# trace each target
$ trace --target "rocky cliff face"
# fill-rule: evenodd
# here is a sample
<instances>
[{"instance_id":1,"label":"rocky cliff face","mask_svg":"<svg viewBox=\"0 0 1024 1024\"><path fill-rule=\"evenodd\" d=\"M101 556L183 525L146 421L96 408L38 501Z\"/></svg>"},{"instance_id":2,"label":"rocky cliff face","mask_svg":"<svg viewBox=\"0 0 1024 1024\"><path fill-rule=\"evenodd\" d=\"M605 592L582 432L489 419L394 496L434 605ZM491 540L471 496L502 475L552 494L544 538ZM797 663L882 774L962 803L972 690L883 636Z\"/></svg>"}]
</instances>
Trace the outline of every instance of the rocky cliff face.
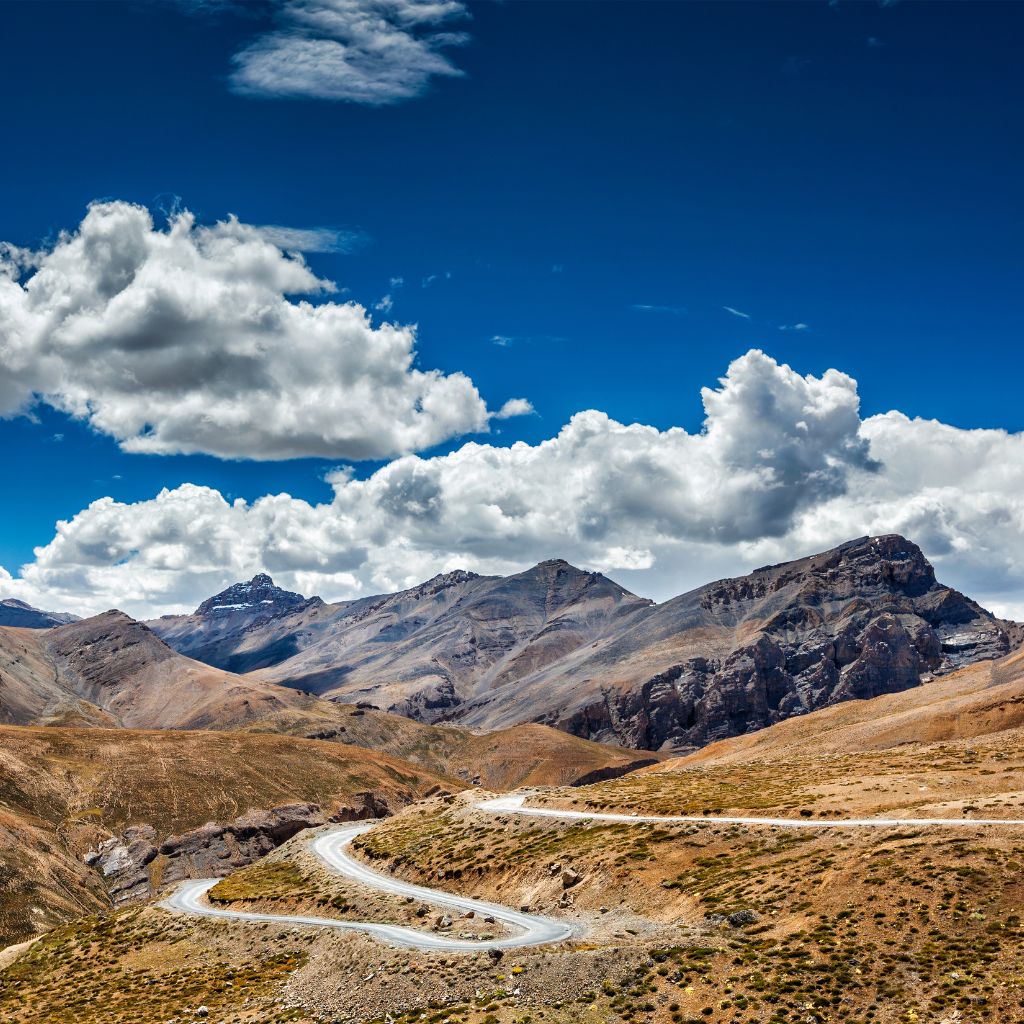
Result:
<instances>
[{"instance_id":1,"label":"rocky cliff face","mask_svg":"<svg viewBox=\"0 0 1024 1024\"><path fill-rule=\"evenodd\" d=\"M731 627L737 636L748 633L746 641L727 646L709 643L707 654L683 657L630 687L604 686L599 699L563 718L556 710L547 717L580 736L614 738L631 746L685 750L751 731L827 705L903 690L970 662L1003 656L1019 638L1017 626L999 621L967 597L936 582L933 569L917 546L898 535L860 539L813 558L758 570L748 576L716 583L661 607L646 625L658 635L656 619L681 618L686 626L677 633L678 649L690 653L687 633L715 624Z\"/></svg>"}]
</instances>

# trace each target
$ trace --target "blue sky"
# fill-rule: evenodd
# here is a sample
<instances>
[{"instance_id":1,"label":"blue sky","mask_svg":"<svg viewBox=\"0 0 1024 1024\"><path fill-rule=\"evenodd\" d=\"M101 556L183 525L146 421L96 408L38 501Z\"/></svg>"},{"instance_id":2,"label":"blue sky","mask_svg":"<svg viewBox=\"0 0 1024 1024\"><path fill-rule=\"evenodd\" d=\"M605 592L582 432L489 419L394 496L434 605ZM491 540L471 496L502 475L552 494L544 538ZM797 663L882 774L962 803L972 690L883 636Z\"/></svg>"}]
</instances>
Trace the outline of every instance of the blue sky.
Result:
<instances>
[{"instance_id":1,"label":"blue sky","mask_svg":"<svg viewBox=\"0 0 1024 1024\"><path fill-rule=\"evenodd\" d=\"M282 26L282 4L235 7L139 3L5 4L0 9L0 62L18 94L6 110L0 239L35 250L76 229L92 201L123 200L150 208L162 230L166 212L186 208L207 225L234 214L244 223L341 232L343 252L307 252L308 266L369 309L389 294L391 307L372 316L418 326L416 366L469 376L491 409L522 395L536 413L493 422L484 442L540 444L581 410L598 409L616 421L698 432L705 417L699 388L715 385L733 360L756 347L805 376L835 367L858 381L862 419L893 409L966 429L1024 427L1018 384L1022 327L1021 204L1024 10L1015 4L839 4L563 3L472 4L437 28L465 33L465 41L439 49L461 74L428 75L416 95L382 104L244 94L230 80L233 56ZM54 526L103 496L134 504L189 482L214 488L229 500L284 492L314 504L332 500L325 474L352 459L336 456L275 461L122 452L115 439L43 403L0 422L0 460L11 494L0 513L0 564L13 573L54 536ZM420 452L425 458L462 447L457 434ZM360 479L386 465L379 459L353 463Z\"/></svg>"}]
</instances>

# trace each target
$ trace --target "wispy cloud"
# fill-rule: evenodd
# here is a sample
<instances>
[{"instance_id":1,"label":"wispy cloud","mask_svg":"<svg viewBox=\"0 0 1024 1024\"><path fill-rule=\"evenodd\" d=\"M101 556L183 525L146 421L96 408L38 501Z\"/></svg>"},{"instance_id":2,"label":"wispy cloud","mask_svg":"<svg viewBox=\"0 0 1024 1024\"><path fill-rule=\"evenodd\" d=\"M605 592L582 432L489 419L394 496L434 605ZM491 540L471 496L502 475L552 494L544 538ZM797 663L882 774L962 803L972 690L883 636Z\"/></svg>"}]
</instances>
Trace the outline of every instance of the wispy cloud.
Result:
<instances>
[{"instance_id":1,"label":"wispy cloud","mask_svg":"<svg viewBox=\"0 0 1024 1024\"><path fill-rule=\"evenodd\" d=\"M314 228L300 228L278 225L263 225L256 228L264 238L281 249L288 252L321 253L351 253L361 248L368 243L370 237L363 232L322 227Z\"/></svg>"},{"instance_id":2,"label":"wispy cloud","mask_svg":"<svg viewBox=\"0 0 1024 1024\"><path fill-rule=\"evenodd\" d=\"M232 58L234 69L229 80L231 89L241 95L276 98L307 98L372 105L389 105L422 95L434 76L455 77L464 74L443 51L469 41L466 33L449 30L449 24L469 17L463 0L277 0L275 29L257 37ZM245 9L247 5L178 0L187 13Z\"/></svg>"},{"instance_id":3,"label":"wispy cloud","mask_svg":"<svg viewBox=\"0 0 1024 1024\"><path fill-rule=\"evenodd\" d=\"M528 335L514 336L495 334L490 339L492 344L501 347L509 347L516 344L525 344L542 343L555 344L564 342L565 338L559 336L549 335L542 335L532 336Z\"/></svg>"},{"instance_id":4,"label":"wispy cloud","mask_svg":"<svg viewBox=\"0 0 1024 1024\"><path fill-rule=\"evenodd\" d=\"M686 308L669 305L649 304L638 304L632 304L631 308L637 311L647 313L665 313L675 315L680 315L686 312Z\"/></svg>"},{"instance_id":5,"label":"wispy cloud","mask_svg":"<svg viewBox=\"0 0 1024 1024\"><path fill-rule=\"evenodd\" d=\"M802 331L810 329L808 324L799 321L798 323L790 325L779 325L778 329L781 331Z\"/></svg>"},{"instance_id":6,"label":"wispy cloud","mask_svg":"<svg viewBox=\"0 0 1024 1024\"><path fill-rule=\"evenodd\" d=\"M436 282L440 280L450 280L452 276L451 271L446 271L442 274L438 273L428 275L422 278L421 283L421 287L425 289L429 287Z\"/></svg>"},{"instance_id":7,"label":"wispy cloud","mask_svg":"<svg viewBox=\"0 0 1024 1024\"><path fill-rule=\"evenodd\" d=\"M730 306L723 306L722 309L737 317L749 320L751 318L750 314L741 311Z\"/></svg>"},{"instance_id":8,"label":"wispy cloud","mask_svg":"<svg viewBox=\"0 0 1024 1024\"><path fill-rule=\"evenodd\" d=\"M374 305L374 309L385 314L390 313L393 307L393 299L390 294L386 294Z\"/></svg>"}]
</instances>

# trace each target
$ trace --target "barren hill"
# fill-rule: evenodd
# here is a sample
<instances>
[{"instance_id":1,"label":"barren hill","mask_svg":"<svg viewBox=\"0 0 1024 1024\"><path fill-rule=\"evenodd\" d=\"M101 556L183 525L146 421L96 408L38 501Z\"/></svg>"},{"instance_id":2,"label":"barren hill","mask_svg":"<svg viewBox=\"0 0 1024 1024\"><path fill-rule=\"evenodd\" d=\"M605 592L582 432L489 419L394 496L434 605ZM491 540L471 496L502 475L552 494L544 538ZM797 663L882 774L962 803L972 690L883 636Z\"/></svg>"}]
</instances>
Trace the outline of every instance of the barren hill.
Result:
<instances>
[{"instance_id":1,"label":"barren hill","mask_svg":"<svg viewBox=\"0 0 1024 1024\"><path fill-rule=\"evenodd\" d=\"M16 724L176 729L249 730L350 744L405 759L428 771L447 774L494 789L512 788L528 781L544 784L572 784L581 778L614 775L651 761L651 755L588 742L544 726L525 726L485 737L461 728L431 726L374 709L323 700L312 694L217 669L177 654L142 624L114 611L49 631L0 629L0 721Z\"/></svg>"},{"instance_id":2,"label":"barren hill","mask_svg":"<svg viewBox=\"0 0 1024 1024\"><path fill-rule=\"evenodd\" d=\"M15 724L35 723L116 725L147 728L214 728L240 724L300 701L300 694L244 679L178 655L142 624L115 610L94 617L45 631L0 629L0 720Z\"/></svg>"}]
</instances>

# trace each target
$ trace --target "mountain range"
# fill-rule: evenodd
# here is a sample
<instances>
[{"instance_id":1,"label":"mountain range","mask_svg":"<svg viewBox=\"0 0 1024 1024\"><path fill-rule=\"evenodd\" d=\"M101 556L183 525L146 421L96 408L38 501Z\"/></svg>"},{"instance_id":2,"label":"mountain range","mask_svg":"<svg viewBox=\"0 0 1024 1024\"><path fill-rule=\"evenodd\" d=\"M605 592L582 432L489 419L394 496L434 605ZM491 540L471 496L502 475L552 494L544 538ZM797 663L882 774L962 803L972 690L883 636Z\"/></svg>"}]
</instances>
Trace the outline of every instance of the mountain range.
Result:
<instances>
[{"instance_id":1,"label":"mountain range","mask_svg":"<svg viewBox=\"0 0 1024 1024\"><path fill-rule=\"evenodd\" d=\"M860 538L828 551L704 586L661 604L638 597L605 577L553 559L510 577L481 576L463 571L446 573L405 592L331 604L278 590L264 574L207 600L189 616L164 616L148 625L180 652L262 684L271 683L349 702L364 702L416 720L491 729L538 721L591 740L644 749L689 750L842 701L904 690L961 666L1005 655L1022 640L1022 627L999 619L956 590L942 585L918 546L899 535Z\"/></svg>"},{"instance_id":2,"label":"mountain range","mask_svg":"<svg viewBox=\"0 0 1024 1024\"><path fill-rule=\"evenodd\" d=\"M142 623L116 610L48 630L0 629L0 723L94 728L202 730L281 734L360 747L400 757L436 773L502 790L526 782L567 785L580 777L603 777L653 760L611 746L594 744L543 725L524 725L498 732L488 739L466 729L425 724L369 707L322 699L310 693L218 669L178 654Z\"/></svg>"},{"instance_id":3,"label":"mountain range","mask_svg":"<svg viewBox=\"0 0 1024 1024\"><path fill-rule=\"evenodd\" d=\"M705 586L659 605L632 594L604 576L553 559L507 578L452 571L400 593L333 603L282 590L264 573L204 600L191 614L138 622L118 610L48 626L0 626L0 835L0 936L10 941L86 911L148 897L179 877L224 873L250 862L300 830L340 817L380 816L430 793L601 784L657 770L671 753L762 758L776 749L835 749L984 734L1019 725L1022 626L999 619L938 580L918 546L899 536L860 538L829 551Z\"/></svg>"},{"instance_id":4,"label":"mountain range","mask_svg":"<svg viewBox=\"0 0 1024 1024\"><path fill-rule=\"evenodd\" d=\"M0 628L0 722L187 729L277 728L301 736L338 735L358 744L349 706L390 719L395 737L429 726L458 727L464 736L538 723L589 741L635 749L684 752L847 700L906 690L964 665L1004 656L1021 642L1024 627L999 619L956 590L942 585L919 547L901 536L863 537L822 553L707 585L660 604L636 596L604 576L552 559L508 578L453 571L399 593L331 603L282 590L264 573L204 600L193 613L140 623L117 610L44 629ZM456 761L441 759L429 767L450 772ZM407 747L439 748L421 735Z\"/></svg>"},{"instance_id":5,"label":"mountain range","mask_svg":"<svg viewBox=\"0 0 1024 1024\"><path fill-rule=\"evenodd\" d=\"M34 607L20 600L10 598L0 600L0 626L10 626L22 628L45 629L58 625L77 621L79 617L70 613L48 612Z\"/></svg>"}]
</instances>

